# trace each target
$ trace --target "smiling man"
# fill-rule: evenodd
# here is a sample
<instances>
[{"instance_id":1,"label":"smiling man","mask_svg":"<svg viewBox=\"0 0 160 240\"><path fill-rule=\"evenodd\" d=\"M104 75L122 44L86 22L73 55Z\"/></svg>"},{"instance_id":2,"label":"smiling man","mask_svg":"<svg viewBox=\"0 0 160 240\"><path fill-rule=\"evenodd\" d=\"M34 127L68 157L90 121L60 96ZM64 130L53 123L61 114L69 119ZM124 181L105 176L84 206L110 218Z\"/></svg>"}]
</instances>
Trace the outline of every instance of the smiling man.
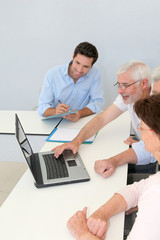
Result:
<instances>
[{"instance_id":1,"label":"smiling man","mask_svg":"<svg viewBox=\"0 0 160 240\"><path fill-rule=\"evenodd\" d=\"M104 101L103 96L103 91L99 71L92 65L97 61L98 57L98 53L96 47L91 44L87 42L81 42L75 49L73 54L72 61L68 64L55 67L48 71L45 78L41 93L39 98L38 111L39 115L44 117L67 112L70 110L79 110L74 114L63 117L74 122L83 117L90 115L94 113L98 113L101 109L103 105Z\"/></svg>"},{"instance_id":2,"label":"smiling man","mask_svg":"<svg viewBox=\"0 0 160 240\"><path fill-rule=\"evenodd\" d=\"M118 117L124 112L128 110L130 114L133 128L135 132L137 139L140 140L140 135L137 129L137 125L141 122L140 121L133 109L134 103L140 99L147 97L150 93L151 89L151 72L148 66L141 61L133 60L121 66L117 73L118 77L118 81L114 86L118 88L118 96L112 105L111 105L104 111L93 118L90 122L85 125L75 139L71 143L66 143L55 148L55 156L57 157L66 149L71 149L75 153L77 152L80 145L82 143L87 139L92 136L107 124L112 121Z\"/></svg>"},{"instance_id":3,"label":"smiling man","mask_svg":"<svg viewBox=\"0 0 160 240\"><path fill-rule=\"evenodd\" d=\"M139 124L139 120L136 114L133 109L133 106L135 102L150 95L151 89L151 72L148 66L142 62L138 61L131 61L121 66L117 73L118 77L118 81L117 82L114 86L118 88L118 92L119 96L118 96L113 104L114 105L123 112L128 110L130 114L132 123L132 126L138 140L141 138L140 135L139 131L137 129L137 124Z\"/></svg>"}]
</instances>

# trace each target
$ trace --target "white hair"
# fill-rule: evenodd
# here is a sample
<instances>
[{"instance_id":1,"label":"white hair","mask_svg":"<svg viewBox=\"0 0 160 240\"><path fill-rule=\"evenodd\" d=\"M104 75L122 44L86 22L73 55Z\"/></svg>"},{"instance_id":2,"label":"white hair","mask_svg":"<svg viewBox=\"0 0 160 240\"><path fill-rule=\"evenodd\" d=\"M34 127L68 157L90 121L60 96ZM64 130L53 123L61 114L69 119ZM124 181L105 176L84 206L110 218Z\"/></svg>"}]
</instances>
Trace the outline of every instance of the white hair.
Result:
<instances>
[{"instance_id":1,"label":"white hair","mask_svg":"<svg viewBox=\"0 0 160 240\"><path fill-rule=\"evenodd\" d=\"M117 73L117 75L120 75L128 71L131 71L131 76L133 79L133 80L137 81L139 80L148 79L148 84L150 87L151 83L151 73L150 69L144 62L136 60L132 60L122 65L119 69Z\"/></svg>"},{"instance_id":2,"label":"white hair","mask_svg":"<svg viewBox=\"0 0 160 240\"><path fill-rule=\"evenodd\" d=\"M158 81L160 81L160 66L156 67L153 71L152 76L153 82Z\"/></svg>"}]
</instances>

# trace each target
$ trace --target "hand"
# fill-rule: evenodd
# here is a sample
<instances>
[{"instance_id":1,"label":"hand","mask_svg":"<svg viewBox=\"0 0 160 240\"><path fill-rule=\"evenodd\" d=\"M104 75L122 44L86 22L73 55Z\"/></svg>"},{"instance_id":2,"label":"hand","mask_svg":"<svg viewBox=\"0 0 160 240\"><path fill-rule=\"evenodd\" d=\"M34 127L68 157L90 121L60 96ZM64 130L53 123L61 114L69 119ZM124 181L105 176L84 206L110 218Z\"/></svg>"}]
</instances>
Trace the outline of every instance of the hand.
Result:
<instances>
[{"instance_id":1,"label":"hand","mask_svg":"<svg viewBox=\"0 0 160 240\"><path fill-rule=\"evenodd\" d=\"M129 137L123 142L128 145L132 145L134 143L138 142L138 141L130 137Z\"/></svg>"},{"instance_id":2,"label":"hand","mask_svg":"<svg viewBox=\"0 0 160 240\"><path fill-rule=\"evenodd\" d=\"M107 222L104 215L103 216L103 211L102 211L99 209L96 211L88 218L87 223L88 228L91 233L99 238L103 240L104 238L105 240L107 228Z\"/></svg>"},{"instance_id":3,"label":"hand","mask_svg":"<svg viewBox=\"0 0 160 240\"><path fill-rule=\"evenodd\" d=\"M94 168L96 172L100 174L105 178L106 178L112 175L114 172L117 166L115 162L114 162L112 158L108 159L102 160L97 160L95 163Z\"/></svg>"},{"instance_id":4,"label":"hand","mask_svg":"<svg viewBox=\"0 0 160 240\"><path fill-rule=\"evenodd\" d=\"M54 151L54 154L56 158L60 157L58 156L61 155L64 150L72 150L73 154L74 154L78 151L79 145L74 142L76 141L70 141L72 142L68 142L56 147L51 150Z\"/></svg>"},{"instance_id":5,"label":"hand","mask_svg":"<svg viewBox=\"0 0 160 240\"><path fill-rule=\"evenodd\" d=\"M56 110L56 114L61 114L69 111L69 105L63 104L65 103L61 103L57 105Z\"/></svg>"},{"instance_id":6,"label":"hand","mask_svg":"<svg viewBox=\"0 0 160 240\"><path fill-rule=\"evenodd\" d=\"M75 122L79 120L80 118L80 116L79 111L74 114L70 114L62 117L70 121ZM74 109L73 111L75 111Z\"/></svg>"},{"instance_id":7,"label":"hand","mask_svg":"<svg viewBox=\"0 0 160 240\"><path fill-rule=\"evenodd\" d=\"M67 223L67 226L69 230L73 236L74 237L77 239L78 239L83 235L84 235L89 232L87 225L87 220L86 216L87 212L87 208L86 207L82 210L84 211L79 211L74 214L69 220Z\"/></svg>"}]
</instances>

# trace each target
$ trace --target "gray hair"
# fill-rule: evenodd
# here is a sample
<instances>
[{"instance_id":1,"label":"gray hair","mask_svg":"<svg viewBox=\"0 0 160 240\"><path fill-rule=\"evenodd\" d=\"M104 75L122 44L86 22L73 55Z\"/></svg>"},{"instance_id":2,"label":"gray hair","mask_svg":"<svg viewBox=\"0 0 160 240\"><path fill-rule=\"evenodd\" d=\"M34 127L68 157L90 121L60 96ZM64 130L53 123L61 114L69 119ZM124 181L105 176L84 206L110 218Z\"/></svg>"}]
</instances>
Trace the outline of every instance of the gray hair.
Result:
<instances>
[{"instance_id":1,"label":"gray hair","mask_svg":"<svg viewBox=\"0 0 160 240\"><path fill-rule=\"evenodd\" d=\"M153 82L156 81L160 81L160 66L156 67L153 71L152 76Z\"/></svg>"},{"instance_id":2,"label":"gray hair","mask_svg":"<svg viewBox=\"0 0 160 240\"><path fill-rule=\"evenodd\" d=\"M148 79L148 84L150 87L151 83L151 73L150 69L144 62L136 60L132 60L122 65L119 69L117 73L117 75L120 75L128 71L131 71L131 76L133 79L133 80L137 81L141 79Z\"/></svg>"}]
</instances>

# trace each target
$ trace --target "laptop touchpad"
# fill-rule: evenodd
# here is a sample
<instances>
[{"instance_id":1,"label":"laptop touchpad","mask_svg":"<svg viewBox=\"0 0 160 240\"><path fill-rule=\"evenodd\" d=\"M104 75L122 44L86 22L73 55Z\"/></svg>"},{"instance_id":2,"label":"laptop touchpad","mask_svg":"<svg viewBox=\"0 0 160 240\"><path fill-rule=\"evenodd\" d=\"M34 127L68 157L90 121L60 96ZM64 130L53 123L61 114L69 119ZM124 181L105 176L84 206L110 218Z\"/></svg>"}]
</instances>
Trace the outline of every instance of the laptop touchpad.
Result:
<instances>
[{"instance_id":1,"label":"laptop touchpad","mask_svg":"<svg viewBox=\"0 0 160 240\"><path fill-rule=\"evenodd\" d=\"M68 166L70 167L77 166L77 164L75 160L67 160Z\"/></svg>"}]
</instances>

